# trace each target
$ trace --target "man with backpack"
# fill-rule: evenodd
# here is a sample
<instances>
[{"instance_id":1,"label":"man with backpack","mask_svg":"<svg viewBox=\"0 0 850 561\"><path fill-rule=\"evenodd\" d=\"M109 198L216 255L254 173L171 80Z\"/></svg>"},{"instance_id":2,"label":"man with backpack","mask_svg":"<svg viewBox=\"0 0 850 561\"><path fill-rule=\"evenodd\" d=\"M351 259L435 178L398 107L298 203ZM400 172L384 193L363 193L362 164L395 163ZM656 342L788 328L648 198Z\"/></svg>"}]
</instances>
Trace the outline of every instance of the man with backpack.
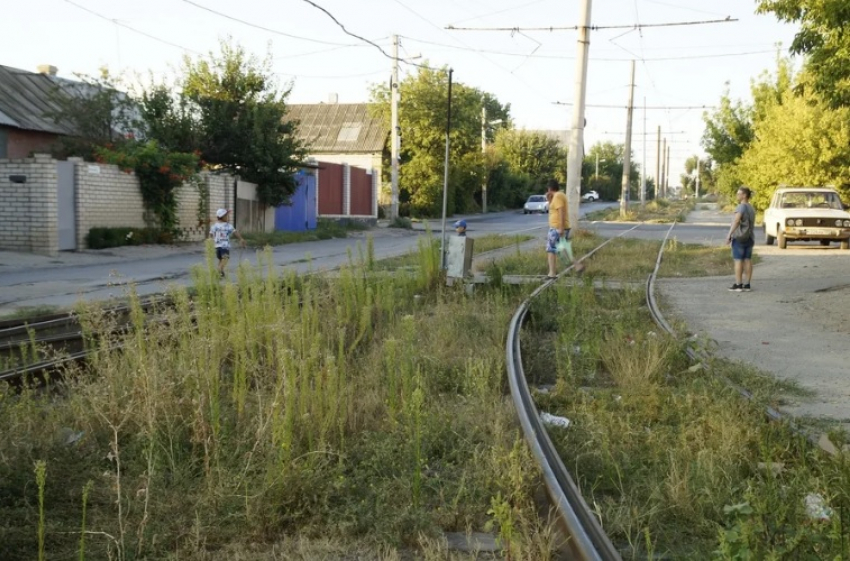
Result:
<instances>
[{"instance_id":1,"label":"man with backpack","mask_svg":"<svg viewBox=\"0 0 850 561\"><path fill-rule=\"evenodd\" d=\"M734 263L735 282L728 290L735 292L751 291L752 263L752 253L754 245L755 208L749 203L752 193L748 187L742 186L737 191L737 197L738 203L726 242L731 246Z\"/></svg>"}]
</instances>

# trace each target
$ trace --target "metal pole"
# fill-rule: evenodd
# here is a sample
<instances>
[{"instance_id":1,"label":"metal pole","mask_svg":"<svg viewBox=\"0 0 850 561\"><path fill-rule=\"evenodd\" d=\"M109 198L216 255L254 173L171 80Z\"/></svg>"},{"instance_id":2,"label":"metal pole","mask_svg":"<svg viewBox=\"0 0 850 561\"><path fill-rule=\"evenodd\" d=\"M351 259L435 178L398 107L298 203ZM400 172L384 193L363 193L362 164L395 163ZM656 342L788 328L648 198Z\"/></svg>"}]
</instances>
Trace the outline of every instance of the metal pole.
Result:
<instances>
[{"instance_id":1,"label":"metal pole","mask_svg":"<svg viewBox=\"0 0 850 561\"><path fill-rule=\"evenodd\" d=\"M666 138L662 139L661 164L662 162L660 185L658 190L660 197L664 198L665 196L666 175L667 171L666 166L666 155L667 153Z\"/></svg>"},{"instance_id":2,"label":"metal pole","mask_svg":"<svg viewBox=\"0 0 850 561\"><path fill-rule=\"evenodd\" d=\"M694 156L696 157L696 176L695 195L696 200L699 198L700 184L700 161L698 156Z\"/></svg>"},{"instance_id":3,"label":"metal pole","mask_svg":"<svg viewBox=\"0 0 850 561\"><path fill-rule=\"evenodd\" d=\"M596 157L595 174L595 178L598 178L599 172L599 154L597 150Z\"/></svg>"},{"instance_id":4,"label":"metal pole","mask_svg":"<svg viewBox=\"0 0 850 561\"><path fill-rule=\"evenodd\" d=\"M670 181L669 182L670 172L670 148L669 144L666 148L666 169L665 180L664 195L666 199L668 196L668 192Z\"/></svg>"},{"instance_id":5,"label":"metal pole","mask_svg":"<svg viewBox=\"0 0 850 561\"><path fill-rule=\"evenodd\" d=\"M391 96L391 204L390 219L394 220L398 217L399 205L399 191L398 187L399 175L399 134L398 111L399 96L398 73L398 35L392 35L393 49L393 67L392 71Z\"/></svg>"},{"instance_id":6,"label":"metal pole","mask_svg":"<svg viewBox=\"0 0 850 561\"><path fill-rule=\"evenodd\" d=\"M448 100L445 142L444 177L442 212L442 230L441 253L441 269L447 269L446 256L446 243L447 245L446 232L447 204L448 192L449 162L450 139L451 119L452 84L453 69L449 68L448 73Z\"/></svg>"},{"instance_id":7,"label":"metal pole","mask_svg":"<svg viewBox=\"0 0 850 561\"><path fill-rule=\"evenodd\" d=\"M641 171L641 175L640 200L641 206L644 206L646 201L646 163L647 141L646 116L646 99L644 96L644 109L643 132L643 149Z\"/></svg>"},{"instance_id":8,"label":"metal pole","mask_svg":"<svg viewBox=\"0 0 850 561\"><path fill-rule=\"evenodd\" d=\"M577 63L575 77L574 110L572 118L571 135L568 157L566 193L569 204L568 214L570 226L574 229L578 228L579 208L583 153L587 73L590 39L590 33L592 0L582 0L580 10L577 51Z\"/></svg>"},{"instance_id":9,"label":"metal pole","mask_svg":"<svg viewBox=\"0 0 850 561\"><path fill-rule=\"evenodd\" d=\"M661 143L661 127L658 125L657 130L656 163L655 185L654 188L654 198L657 199L659 195L660 175Z\"/></svg>"},{"instance_id":10,"label":"metal pole","mask_svg":"<svg viewBox=\"0 0 850 561\"><path fill-rule=\"evenodd\" d=\"M486 157L486 129L487 125L486 118L486 107L482 105L481 135L481 140L482 158ZM485 215L487 212L487 171L485 168L482 184L482 211Z\"/></svg>"},{"instance_id":11,"label":"metal pole","mask_svg":"<svg viewBox=\"0 0 850 561\"><path fill-rule=\"evenodd\" d=\"M620 211L621 218L626 215L628 208L628 204L630 181L630 165L633 110L633 103L635 68L635 60L631 62L629 101L627 111L627 121L626 134L623 158L623 172L621 188Z\"/></svg>"}]
</instances>

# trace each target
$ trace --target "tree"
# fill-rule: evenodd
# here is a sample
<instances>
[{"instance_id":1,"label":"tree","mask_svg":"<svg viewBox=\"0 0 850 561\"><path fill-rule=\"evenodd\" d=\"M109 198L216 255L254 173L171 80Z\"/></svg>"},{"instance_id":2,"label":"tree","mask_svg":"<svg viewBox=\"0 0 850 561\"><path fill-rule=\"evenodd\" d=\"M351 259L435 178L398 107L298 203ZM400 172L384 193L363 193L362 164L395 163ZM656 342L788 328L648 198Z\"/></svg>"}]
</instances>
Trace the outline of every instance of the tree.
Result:
<instances>
[{"instance_id":1,"label":"tree","mask_svg":"<svg viewBox=\"0 0 850 561\"><path fill-rule=\"evenodd\" d=\"M515 175L528 177L531 189L535 191L542 191L548 179L553 178L563 184L566 179L566 163L567 149L561 145L558 140L540 132L512 129L501 129L496 135L493 146L494 152L498 158L506 164L508 170Z\"/></svg>"},{"instance_id":2,"label":"tree","mask_svg":"<svg viewBox=\"0 0 850 561\"><path fill-rule=\"evenodd\" d=\"M445 139L448 93L448 68L434 69L426 65L400 82L399 122L401 137L399 192L401 201L407 201L407 212L434 216L441 213L443 184ZM503 106L492 95L453 80L452 89L452 114L448 213L471 210L476 206L475 195L480 192L486 170L480 144L481 132L481 107L486 107L488 119L509 122L509 106ZM370 110L390 126L390 101L388 85L380 84L372 88Z\"/></svg>"},{"instance_id":3,"label":"tree","mask_svg":"<svg viewBox=\"0 0 850 561\"><path fill-rule=\"evenodd\" d=\"M739 101L733 104L729 98L728 83L727 90L721 98L720 105L713 113L704 112L703 117L706 126L701 143L706 152L720 165L733 164L740 158L754 138L753 127L752 108L744 105Z\"/></svg>"},{"instance_id":4,"label":"tree","mask_svg":"<svg viewBox=\"0 0 850 561\"><path fill-rule=\"evenodd\" d=\"M714 175L713 162L710 158L706 159L699 158L698 156L693 156L686 159L685 164L685 173L680 176L681 183L684 190L692 193L696 192L697 165L699 162L700 194L704 194L715 191L715 180Z\"/></svg>"},{"instance_id":5,"label":"tree","mask_svg":"<svg viewBox=\"0 0 850 561\"><path fill-rule=\"evenodd\" d=\"M279 90L273 78L269 59L261 62L246 53L243 48L223 41L220 54L194 60L186 56L180 85L181 91L172 96L165 86L154 86L142 97L145 128L150 138L171 149L184 151L197 150L208 164L257 184L258 199L263 205L276 206L288 202L296 187L294 175L307 152L294 135L296 124L286 118L286 100L290 90Z\"/></svg>"},{"instance_id":6,"label":"tree","mask_svg":"<svg viewBox=\"0 0 850 561\"><path fill-rule=\"evenodd\" d=\"M584 179L583 184L588 186L588 190L596 190L602 199L615 200L620 198L622 190L622 182L625 144L607 141L600 143L594 144L584 157L582 177L590 179ZM640 177L640 170L632 155L630 167L629 190L629 196L631 200L639 199ZM599 164L598 168L599 172L597 177L596 170L597 156Z\"/></svg>"},{"instance_id":7,"label":"tree","mask_svg":"<svg viewBox=\"0 0 850 561\"><path fill-rule=\"evenodd\" d=\"M61 137L55 155L59 157L78 156L90 161L95 160L97 148L124 141L128 135L133 136L137 125L138 116L137 107L131 97L120 90L120 80L109 73L105 66L97 77L78 75L79 81L60 80L50 94L50 98L56 109L45 116L69 130L69 135Z\"/></svg>"},{"instance_id":8,"label":"tree","mask_svg":"<svg viewBox=\"0 0 850 561\"><path fill-rule=\"evenodd\" d=\"M850 196L850 108L832 109L811 92L798 96L789 91L784 94L782 103L774 105L767 111L763 120L756 124L756 139L740 160L737 171L741 181L755 190L754 205L761 209L767 205L774 190L781 184L793 185L836 186L845 198Z\"/></svg>"},{"instance_id":9,"label":"tree","mask_svg":"<svg viewBox=\"0 0 850 561\"><path fill-rule=\"evenodd\" d=\"M807 55L807 68L812 74L812 87L828 104L831 108L846 107L850 106L850 35L847 31L847 23L850 19L850 4L845 0L758 0L757 13L772 13L782 22L798 22L801 26L790 47L790 53Z\"/></svg>"}]
</instances>

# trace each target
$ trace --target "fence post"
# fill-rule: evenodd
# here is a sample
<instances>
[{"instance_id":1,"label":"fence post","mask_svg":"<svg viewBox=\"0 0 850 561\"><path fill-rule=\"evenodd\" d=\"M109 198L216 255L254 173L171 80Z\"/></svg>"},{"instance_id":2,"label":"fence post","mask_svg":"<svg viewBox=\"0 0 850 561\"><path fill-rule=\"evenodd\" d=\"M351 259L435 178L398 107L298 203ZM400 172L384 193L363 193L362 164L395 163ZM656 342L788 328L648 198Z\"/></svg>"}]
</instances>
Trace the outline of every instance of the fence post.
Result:
<instances>
[{"instance_id":1,"label":"fence post","mask_svg":"<svg viewBox=\"0 0 850 561\"><path fill-rule=\"evenodd\" d=\"M346 216L350 216L351 212L351 170L349 164L345 163L343 165L343 214Z\"/></svg>"}]
</instances>

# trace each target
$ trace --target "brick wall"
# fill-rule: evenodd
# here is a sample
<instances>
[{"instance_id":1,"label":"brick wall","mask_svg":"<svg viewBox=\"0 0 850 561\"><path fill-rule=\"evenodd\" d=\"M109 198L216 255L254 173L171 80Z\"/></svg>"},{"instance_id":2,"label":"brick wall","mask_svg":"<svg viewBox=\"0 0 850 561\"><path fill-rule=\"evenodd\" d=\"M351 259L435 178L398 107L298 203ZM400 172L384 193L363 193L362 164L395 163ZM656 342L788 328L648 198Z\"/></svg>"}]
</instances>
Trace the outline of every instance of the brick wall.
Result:
<instances>
[{"instance_id":1,"label":"brick wall","mask_svg":"<svg viewBox=\"0 0 850 561\"><path fill-rule=\"evenodd\" d=\"M32 154L39 152L49 152L58 139L58 135L35 131L30 131L9 127L2 127L7 136L7 149L6 154L0 154L0 158L17 159L29 158Z\"/></svg>"},{"instance_id":2,"label":"brick wall","mask_svg":"<svg viewBox=\"0 0 850 561\"><path fill-rule=\"evenodd\" d=\"M85 239L92 227L145 227L143 200L135 174L122 172L117 166L102 164L91 164L72 157L75 162L76 195L77 248L87 248Z\"/></svg>"},{"instance_id":3,"label":"brick wall","mask_svg":"<svg viewBox=\"0 0 850 561\"><path fill-rule=\"evenodd\" d=\"M7 159L0 160L0 200L3 206L3 218L0 222L0 247L6 249L54 255L58 252L57 225L57 182L56 163L50 156L37 155L33 158ZM11 183L10 175L21 175L26 177L26 183Z\"/></svg>"}]
</instances>

